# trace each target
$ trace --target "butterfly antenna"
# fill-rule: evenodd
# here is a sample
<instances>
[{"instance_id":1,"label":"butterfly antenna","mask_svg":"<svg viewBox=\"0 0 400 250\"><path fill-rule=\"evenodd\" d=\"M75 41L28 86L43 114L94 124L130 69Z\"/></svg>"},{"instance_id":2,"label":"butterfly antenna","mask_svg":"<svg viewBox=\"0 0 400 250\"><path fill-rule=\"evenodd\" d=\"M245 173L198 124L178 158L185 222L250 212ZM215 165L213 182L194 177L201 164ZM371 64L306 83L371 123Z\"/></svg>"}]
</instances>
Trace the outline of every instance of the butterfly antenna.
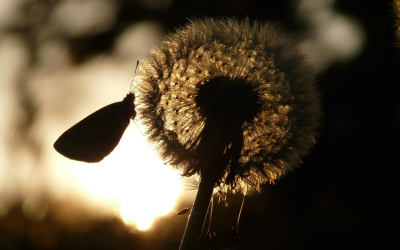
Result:
<instances>
[{"instance_id":1,"label":"butterfly antenna","mask_svg":"<svg viewBox=\"0 0 400 250\"><path fill-rule=\"evenodd\" d=\"M135 68L135 72L133 78L132 76L131 84L129 92L129 94L132 90L132 88L135 76L136 76L136 72L139 65L139 61L138 59L137 64Z\"/></svg>"},{"instance_id":2,"label":"butterfly antenna","mask_svg":"<svg viewBox=\"0 0 400 250\"><path fill-rule=\"evenodd\" d=\"M139 127L135 121L133 121L137 127L142 136L144 136L144 135L141 131Z\"/></svg>"}]
</instances>

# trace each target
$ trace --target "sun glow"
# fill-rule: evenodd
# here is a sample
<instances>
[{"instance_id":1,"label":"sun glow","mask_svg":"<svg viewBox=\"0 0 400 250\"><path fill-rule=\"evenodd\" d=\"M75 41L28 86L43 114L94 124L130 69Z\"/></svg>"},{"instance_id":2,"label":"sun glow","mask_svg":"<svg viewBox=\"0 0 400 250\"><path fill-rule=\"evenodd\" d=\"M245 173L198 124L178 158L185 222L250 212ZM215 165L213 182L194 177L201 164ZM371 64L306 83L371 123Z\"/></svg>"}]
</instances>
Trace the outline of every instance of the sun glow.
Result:
<instances>
[{"instance_id":1,"label":"sun glow","mask_svg":"<svg viewBox=\"0 0 400 250\"><path fill-rule=\"evenodd\" d=\"M90 164L73 161L73 167L69 164L68 169L73 172L74 179L77 179L82 189L86 192L97 202L105 203L118 213L126 224L135 226L140 230L146 230L150 228L155 218L168 213L174 206L182 188L179 180L180 176L177 171L172 171L169 166L164 166L133 122L131 122L124 134L119 144L112 153L99 163L94 164Z\"/></svg>"}]
</instances>

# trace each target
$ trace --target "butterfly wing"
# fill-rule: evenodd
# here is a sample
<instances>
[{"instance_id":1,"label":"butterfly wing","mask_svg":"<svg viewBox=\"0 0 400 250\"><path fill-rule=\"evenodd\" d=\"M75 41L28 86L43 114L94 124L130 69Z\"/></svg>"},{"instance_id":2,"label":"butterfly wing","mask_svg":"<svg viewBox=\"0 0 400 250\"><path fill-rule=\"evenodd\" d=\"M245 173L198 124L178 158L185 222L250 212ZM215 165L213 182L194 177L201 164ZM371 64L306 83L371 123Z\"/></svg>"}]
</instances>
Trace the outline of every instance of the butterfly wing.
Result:
<instances>
[{"instance_id":1,"label":"butterfly wing","mask_svg":"<svg viewBox=\"0 0 400 250\"><path fill-rule=\"evenodd\" d=\"M54 148L61 154L68 158L75 160L87 162L98 162L111 153L118 144L131 119L135 117L134 104L131 102L132 98L127 97L121 102L117 102L104 107L88 116L73 126L61 135L54 144Z\"/></svg>"}]
</instances>

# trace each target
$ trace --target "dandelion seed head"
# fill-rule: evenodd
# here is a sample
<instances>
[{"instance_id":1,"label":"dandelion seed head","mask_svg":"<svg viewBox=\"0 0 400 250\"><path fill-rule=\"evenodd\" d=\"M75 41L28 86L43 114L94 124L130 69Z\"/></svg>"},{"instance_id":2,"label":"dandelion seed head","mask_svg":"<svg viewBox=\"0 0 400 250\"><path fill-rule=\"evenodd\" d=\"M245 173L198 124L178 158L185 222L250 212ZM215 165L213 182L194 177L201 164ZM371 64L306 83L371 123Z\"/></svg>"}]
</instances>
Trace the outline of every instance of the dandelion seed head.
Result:
<instances>
[{"instance_id":1,"label":"dandelion seed head","mask_svg":"<svg viewBox=\"0 0 400 250\"><path fill-rule=\"evenodd\" d=\"M265 183L272 183L288 171L301 163L301 157L306 155L315 142L314 137L320 111L318 104L318 94L313 84L313 76L305 62L302 54L297 51L290 38L277 30L269 23L250 22L249 18L240 22L234 19L206 19L192 21L184 27L168 35L162 44L151 51L151 57L142 63L144 74L139 85L138 109L140 118L146 126L150 141L156 144L158 152L163 160L181 170L184 176L191 176L195 174L212 179L218 190L226 192L234 190L246 194L260 191Z\"/></svg>"}]
</instances>

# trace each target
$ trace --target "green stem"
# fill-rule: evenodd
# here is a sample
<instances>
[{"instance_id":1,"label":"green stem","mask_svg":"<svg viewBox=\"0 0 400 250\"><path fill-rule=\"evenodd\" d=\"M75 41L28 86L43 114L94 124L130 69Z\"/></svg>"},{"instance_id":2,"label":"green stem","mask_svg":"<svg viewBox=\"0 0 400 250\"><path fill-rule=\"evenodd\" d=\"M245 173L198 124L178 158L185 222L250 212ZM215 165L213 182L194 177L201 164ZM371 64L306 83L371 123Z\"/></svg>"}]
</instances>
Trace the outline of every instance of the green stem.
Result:
<instances>
[{"instance_id":1,"label":"green stem","mask_svg":"<svg viewBox=\"0 0 400 250\"><path fill-rule=\"evenodd\" d=\"M202 230L203 226L205 220L212 195L214 186L214 182L207 181L207 178L202 178L200 182L198 190L191 213L188 221L184 235L182 239L181 244L179 250L196 250Z\"/></svg>"}]
</instances>

